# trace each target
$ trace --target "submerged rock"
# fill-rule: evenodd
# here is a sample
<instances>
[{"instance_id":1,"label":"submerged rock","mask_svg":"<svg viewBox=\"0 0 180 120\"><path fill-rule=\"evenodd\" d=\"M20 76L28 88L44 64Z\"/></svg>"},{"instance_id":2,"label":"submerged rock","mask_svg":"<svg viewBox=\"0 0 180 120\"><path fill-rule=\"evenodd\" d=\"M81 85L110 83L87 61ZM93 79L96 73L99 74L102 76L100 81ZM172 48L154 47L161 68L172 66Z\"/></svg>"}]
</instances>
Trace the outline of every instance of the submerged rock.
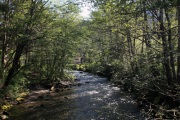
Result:
<instances>
[{"instance_id":1,"label":"submerged rock","mask_svg":"<svg viewBox=\"0 0 180 120\"><path fill-rule=\"evenodd\" d=\"M81 80L76 78L74 81L79 81Z\"/></svg>"},{"instance_id":2,"label":"submerged rock","mask_svg":"<svg viewBox=\"0 0 180 120\"><path fill-rule=\"evenodd\" d=\"M77 83L77 86L82 86L82 83Z\"/></svg>"}]
</instances>

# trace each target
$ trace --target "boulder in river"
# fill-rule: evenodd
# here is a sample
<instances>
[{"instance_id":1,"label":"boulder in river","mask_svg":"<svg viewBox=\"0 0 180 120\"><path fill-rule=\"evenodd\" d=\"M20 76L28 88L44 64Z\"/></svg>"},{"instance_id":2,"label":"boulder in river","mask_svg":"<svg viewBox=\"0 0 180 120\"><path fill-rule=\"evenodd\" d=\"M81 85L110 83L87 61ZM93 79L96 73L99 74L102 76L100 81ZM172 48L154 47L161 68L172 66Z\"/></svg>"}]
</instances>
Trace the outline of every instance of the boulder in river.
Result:
<instances>
[{"instance_id":1,"label":"boulder in river","mask_svg":"<svg viewBox=\"0 0 180 120\"><path fill-rule=\"evenodd\" d=\"M88 81L84 83L88 84L91 82Z\"/></svg>"},{"instance_id":2,"label":"boulder in river","mask_svg":"<svg viewBox=\"0 0 180 120\"><path fill-rule=\"evenodd\" d=\"M76 78L74 81L80 81L80 80Z\"/></svg>"},{"instance_id":3,"label":"boulder in river","mask_svg":"<svg viewBox=\"0 0 180 120\"><path fill-rule=\"evenodd\" d=\"M77 83L77 86L82 86L82 83Z\"/></svg>"}]
</instances>

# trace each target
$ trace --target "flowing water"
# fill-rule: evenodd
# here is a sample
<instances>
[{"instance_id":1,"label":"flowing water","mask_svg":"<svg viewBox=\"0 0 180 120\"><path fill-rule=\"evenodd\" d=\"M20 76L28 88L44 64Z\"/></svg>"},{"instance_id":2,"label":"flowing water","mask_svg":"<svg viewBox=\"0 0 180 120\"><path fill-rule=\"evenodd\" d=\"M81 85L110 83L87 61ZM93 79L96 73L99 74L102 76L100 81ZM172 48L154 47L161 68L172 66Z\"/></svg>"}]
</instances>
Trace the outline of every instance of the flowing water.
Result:
<instances>
[{"instance_id":1,"label":"flowing water","mask_svg":"<svg viewBox=\"0 0 180 120\"><path fill-rule=\"evenodd\" d=\"M33 99L33 95L29 98L28 102L22 103L24 104L14 106L10 111L13 120L144 120L140 112L140 111L135 102L130 95L124 92L118 87L112 84L104 78L98 76L83 72L75 71L71 71L70 73L76 76L79 84L66 91L61 91L57 93L51 92L45 90L41 91L37 91L40 93L33 93L42 95L37 99Z\"/></svg>"}]
</instances>

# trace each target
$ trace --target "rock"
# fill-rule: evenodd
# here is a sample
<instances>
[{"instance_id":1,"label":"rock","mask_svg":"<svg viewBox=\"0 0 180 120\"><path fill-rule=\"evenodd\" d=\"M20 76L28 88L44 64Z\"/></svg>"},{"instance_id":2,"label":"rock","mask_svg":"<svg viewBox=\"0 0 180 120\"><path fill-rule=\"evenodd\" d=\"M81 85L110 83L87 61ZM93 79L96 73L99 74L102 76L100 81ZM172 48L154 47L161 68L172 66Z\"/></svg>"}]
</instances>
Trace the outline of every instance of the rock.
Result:
<instances>
[{"instance_id":1,"label":"rock","mask_svg":"<svg viewBox=\"0 0 180 120\"><path fill-rule=\"evenodd\" d=\"M46 97L50 97L49 93L48 95L47 93Z\"/></svg>"},{"instance_id":2,"label":"rock","mask_svg":"<svg viewBox=\"0 0 180 120\"><path fill-rule=\"evenodd\" d=\"M16 102L17 105L21 104L26 100L23 98L16 98L17 104Z\"/></svg>"},{"instance_id":3,"label":"rock","mask_svg":"<svg viewBox=\"0 0 180 120\"><path fill-rule=\"evenodd\" d=\"M115 84L120 85L124 84L121 82L123 81L118 80L112 82Z\"/></svg>"},{"instance_id":4,"label":"rock","mask_svg":"<svg viewBox=\"0 0 180 120\"><path fill-rule=\"evenodd\" d=\"M68 85L64 85L64 88L68 88L70 86Z\"/></svg>"},{"instance_id":5,"label":"rock","mask_svg":"<svg viewBox=\"0 0 180 120\"><path fill-rule=\"evenodd\" d=\"M50 89L50 91L54 91L54 87L53 85Z\"/></svg>"},{"instance_id":6,"label":"rock","mask_svg":"<svg viewBox=\"0 0 180 120\"><path fill-rule=\"evenodd\" d=\"M81 86L83 84L81 83L77 83L77 86Z\"/></svg>"},{"instance_id":7,"label":"rock","mask_svg":"<svg viewBox=\"0 0 180 120\"><path fill-rule=\"evenodd\" d=\"M12 99L11 98L7 96L4 98L4 99L8 101Z\"/></svg>"},{"instance_id":8,"label":"rock","mask_svg":"<svg viewBox=\"0 0 180 120\"><path fill-rule=\"evenodd\" d=\"M72 87L72 83L71 84L70 82L69 87Z\"/></svg>"},{"instance_id":9,"label":"rock","mask_svg":"<svg viewBox=\"0 0 180 120\"><path fill-rule=\"evenodd\" d=\"M88 84L91 82L88 81L84 83Z\"/></svg>"},{"instance_id":10,"label":"rock","mask_svg":"<svg viewBox=\"0 0 180 120\"><path fill-rule=\"evenodd\" d=\"M37 98L41 99L44 99L44 96L41 95Z\"/></svg>"},{"instance_id":11,"label":"rock","mask_svg":"<svg viewBox=\"0 0 180 120\"><path fill-rule=\"evenodd\" d=\"M63 84L59 83L57 83L54 85L54 89L56 89L59 88L57 89L62 88Z\"/></svg>"},{"instance_id":12,"label":"rock","mask_svg":"<svg viewBox=\"0 0 180 120\"><path fill-rule=\"evenodd\" d=\"M78 84L72 84L72 86L76 86Z\"/></svg>"},{"instance_id":13,"label":"rock","mask_svg":"<svg viewBox=\"0 0 180 120\"><path fill-rule=\"evenodd\" d=\"M55 89L55 92L60 92L60 89Z\"/></svg>"},{"instance_id":14,"label":"rock","mask_svg":"<svg viewBox=\"0 0 180 120\"><path fill-rule=\"evenodd\" d=\"M64 98L66 99L70 99L69 98L65 96Z\"/></svg>"},{"instance_id":15,"label":"rock","mask_svg":"<svg viewBox=\"0 0 180 120\"><path fill-rule=\"evenodd\" d=\"M81 70L80 73L83 73Z\"/></svg>"},{"instance_id":16,"label":"rock","mask_svg":"<svg viewBox=\"0 0 180 120\"><path fill-rule=\"evenodd\" d=\"M6 115L1 115L0 118L0 120L8 120L10 118Z\"/></svg>"},{"instance_id":17,"label":"rock","mask_svg":"<svg viewBox=\"0 0 180 120\"><path fill-rule=\"evenodd\" d=\"M60 88L58 89L66 88L71 87L69 86L73 84L67 81L61 81L57 83L54 85L54 88Z\"/></svg>"},{"instance_id":18,"label":"rock","mask_svg":"<svg viewBox=\"0 0 180 120\"><path fill-rule=\"evenodd\" d=\"M45 105L43 104L41 104L40 107L45 107Z\"/></svg>"},{"instance_id":19,"label":"rock","mask_svg":"<svg viewBox=\"0 0 180 120\"><path fill-rule=\"evenodd\" d=\"M34 107L34 106L31 105L27 107L30 109Z\"/></svg>"},{"instance_id":20,"label":"rock","mask_svg":"<svg viewBox=\"0 0 180 120\"><path fill-rule=\"evenodd\" d=\"M0 114L0 120L9 120L9 116L10 114L8 112L4 111L3 111L1 116Z\"/></svg>"},{"instance_id":21,"label":"rock","mask_svg":"<svg viewBox=\"0 0 180 120\"><path fill-rule=\"evenodd\" d=\"M15 104L18 105L22 104L23 103L19 101Z\"/></svg>"},{"instance_id":22,"label":"rock","mask_svg":"<svg viewBox=\"0 0 180 120\"><path fill-rule=\"evenodd\" d=\"M96 74L100 76L104 76L104 73L100 71L97 71Z\"/></svg>"},{"instance_id":23,"label":"rock","mask_svg":"<svg viewBox=\"0 0 180 120\"><path fill-rule=\"evenodd\" d=\"M69 90L73 90L70 88L66 89Z\"/></svg>"},{"instance_id":24,"label":"rock","mask_svg":"<svg viewBox=\"0 0 180 120\"><path fill-rule=\"evenodd\" d=\"M75 81L80 81L80 80L76 78Z\"/></svg>"},{"instance_id":25,"label":"rock","mask_svg":"<svg viewBox=\"0 0 180 120\"><path fill-rule=\"evenodd\" d=\"M60 91L64 91L66 89L62 88L64 89L60 89Z\"/></svg>"},{"instance_id":26,"label":"rock","mask_svg":"<svg viewBox=\"0 0 180 120\"><path fill-rule=\"evenodd\" d=\"M46 101L50 100L50 98L46 98L43 100L47 100Z\"/></svg>"},{"instance_id":27,"label":"rock","mask_svg":"<svg viewBox=\"0 0 180 120\"><path fill-rule=\"evenodd\" d=\"M5 115L9 116L10 114L8 112L4 111L3 110L2 114Z\"/></svg>"}]
</instances>

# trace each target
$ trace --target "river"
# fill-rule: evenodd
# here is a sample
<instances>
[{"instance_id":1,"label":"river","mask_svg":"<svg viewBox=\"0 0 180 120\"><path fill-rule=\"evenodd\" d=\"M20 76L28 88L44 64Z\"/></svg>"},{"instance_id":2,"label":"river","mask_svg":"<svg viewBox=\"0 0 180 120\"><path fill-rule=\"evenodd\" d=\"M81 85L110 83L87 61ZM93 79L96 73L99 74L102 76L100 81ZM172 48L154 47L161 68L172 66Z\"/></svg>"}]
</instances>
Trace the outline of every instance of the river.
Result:
<instances>
[{"instance_id":1,"label":"river","mask_svg":"<svg viewBox=\"0 0 180 120\"><path fill-rule=\"evenodd\" d=\"M76 76L78 84L77 86L74 86L67 90L58 92L50 92L47 90L42 90L33 94L41 94L38 99L32 97L27 100L29 101L19 105L15 105L10 111L11 116L13 120L145 120L145 119L140 112L140 110L137 106L136 102L132 98L130 94L126 93L119 87L110 83L106 78L101 77L87 73L78 71L71 71L70 73Z\"/></svg>"}]
</instances>

